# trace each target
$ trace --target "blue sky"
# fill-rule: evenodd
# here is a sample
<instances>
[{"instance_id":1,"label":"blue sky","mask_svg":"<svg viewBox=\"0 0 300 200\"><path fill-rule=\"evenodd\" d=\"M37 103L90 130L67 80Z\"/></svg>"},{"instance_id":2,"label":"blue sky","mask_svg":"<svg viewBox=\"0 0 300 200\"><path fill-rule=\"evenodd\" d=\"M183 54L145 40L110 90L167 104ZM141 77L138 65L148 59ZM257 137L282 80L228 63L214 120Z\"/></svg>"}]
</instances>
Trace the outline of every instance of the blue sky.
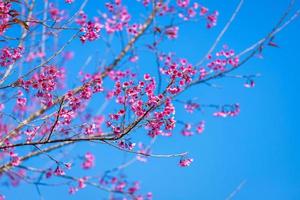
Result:
<instances>
[{"instance_id":1,"label":"blue sky","mask_svg":"<svg viewBox=\"0 0 300 200\"><path fill-rule=\"evenodd\" d=\"M252 89L243 88L243 81L232 79L223 79L212 82L223 87L219 89L203 85L195 87L180 96L179 100L197 96L202 103L209 103L222 104L238 102L241 106L241 114L237 117L224 119L212 117L209 112L187 115L180 107L176 114L176 118L207 120L206 129L202 135L191 137L184 137L177 131L172 138L159 138L153 149L154 153L172 153L188 151L195 160L189 168L181 168L177 166L178 159L149 159L148 164L138 163L131 166L124 171L130 180L141 180L142 191L152 191L155 199L164 200L176 200L225 199L245 179L245 183L234 199L271 199L276 200L286 199L293 200L300 199L300 158L298 154L300 150L299 121L300 105L299 61L300 55L300 20L297 20L275 38L280 48L267 48L262 59L255 58L233 74L252 74L259 73L263 75L256 80L256 86ZM238 51L242 50L268 33L275 24L288 4L288 0L246 0L238 16L222 40L221 44L226 44ZM233 0L220 1L212 0L203 0L203 4L212 9L217 9L220 13L218 26L211 30L206 30L203 23L183 25L178 40L166 44L166 48L177 53L181 57L186 57L192 62L197 62L208 49L239 1ZM97 168L92 171L101 174L106 169L121 163L132 156L103 145L86 145L80 144L74 148L73 152L85 152L87 149L97 154ZM105 199L105 193L89 187L79 192L74 196L69 196L66 187L60 188L41 188L46 199ZM15 189L2 188L8 199L39 199L33 186L22 186ZM77 68L76 63L85 63L79 59L93 52L94 48L100 43L81 45L78 41L74 48L85 48L79 57L69 67ZM145 55L145 59L139 61L142 72L148 72L155 75L156 69L152 58ZM94 10L96 0L91 0L87 7L87 12ZM135 134L144 134L141 130Z\"/></svg>"}]
</instances>

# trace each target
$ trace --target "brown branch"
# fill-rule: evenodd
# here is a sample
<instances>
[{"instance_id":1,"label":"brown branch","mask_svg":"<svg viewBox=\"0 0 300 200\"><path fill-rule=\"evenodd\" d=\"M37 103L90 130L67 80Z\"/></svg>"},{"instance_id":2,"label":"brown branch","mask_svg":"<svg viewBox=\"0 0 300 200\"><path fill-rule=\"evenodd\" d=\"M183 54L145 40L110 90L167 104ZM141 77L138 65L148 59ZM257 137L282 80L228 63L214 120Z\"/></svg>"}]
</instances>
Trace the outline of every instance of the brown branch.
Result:
<instances>
[{"instance_id":1,"label":"brown branch","mask_svg":"<svg viewBox=\"0 0 300 200\"><path fill-rule=\"evenodd\" d=\"M64 98L62 98L62 100L59 106L59 111L58 109L57 115L55 121L52 126L49 134L46 140L47 141L49 141L54 130L59 120L60 114L63 106L62 106L64 102Z\"/></svg>"},{"instance_id":2,"label":"brown branch","mask_svg":"<svg viewBox=\"0 0 300 200\"><path fill-rule=\"evenodd\" d=\"M109 142L105 141L103 141L104 143L109 145L117 149L125 152L139 155L147 157L160 158L165 158L180 157L184 156L188 154L188 152L177 153L173 154L158 154L146 153L130 150L122 148Z\"/></svg>"},{"instance_id":3,"label":"brown branch","mask_svg":"<svg viewBox=\"0 0 300 200\"><path fill-rule=\"evenodd\" d=\"M68 145L74 143L69 141L67 142L63 142L59 144L40 150L36 151L30 153L25 156L21 157L20 160L23 161L27 160L32 157L37 156L44 153L44 152L48 152L59 148L66 145ZM12 164L13 163L9 163L2 165L0 168L0 174L4 172L9 170L14 167Z\"/></svg>"}]
</instances>

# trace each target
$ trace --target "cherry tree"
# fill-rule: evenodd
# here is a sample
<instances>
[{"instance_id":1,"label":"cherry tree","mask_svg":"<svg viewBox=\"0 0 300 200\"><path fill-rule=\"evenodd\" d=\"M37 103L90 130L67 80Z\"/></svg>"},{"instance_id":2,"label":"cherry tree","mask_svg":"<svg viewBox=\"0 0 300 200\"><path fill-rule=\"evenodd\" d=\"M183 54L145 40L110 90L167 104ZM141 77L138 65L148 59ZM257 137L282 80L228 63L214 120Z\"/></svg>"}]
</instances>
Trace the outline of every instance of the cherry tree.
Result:
<instances>
[{"instance_id":1,"label":"cherry tree","mask_svg":"<svg viewBox=\"0 0 300 200\"><path fill-rule=\"evenodd\" d=\"M228 77L237 79L246 88L253 88L258 74L238 75L234 72L250 60L260 58L268 48L278 47L274 37L298 17L300 11L295 9L295 0L290 1L280 19L266 35L245 49L234 49L223 43L222 38L236 18L244 2L240 0L226 24L219 24L222 29L209 49L197 62L192 62L173 51L168 45L170 41L175 44L185 24L191 24L208 32L216 26L219 16L218 8L209 8L197 1L187 0L136 0L132 1L110 0L101 3L91 0L40 1L34 0L0 0L0 36L1 40L0 55L0 130L1 182L16 187L22 184L33 184L40 194L39 187L65 187L71 196L86 187L94 187L107 193L109 199L152 199L152 192L141 193L139 180L132 180L118 172L137 162L146 162L152 158L171 159L177 161L173 167L187 167L193 164L194 158L182 148L182 152L159 153L159 149L152 148L159 138L180 134L184 137L196 137L205 131L206 119L189 120L191 113L198 114L204 110L215 117L228 118L239 115L240 107L239 103L225 104L204 104L198 101L196 95L187 99L181 98L181 94L193 87L205 85L214 89L214 80ZM91 169L96 167L102 160L90 151L90 145L106 145L113 149L135 156L130 160L103 172L91 173ZM84 56L87 51L86 46L91 43L97 44L97 57L91 54ZM148 66L140 66L138 62L146 56L151 56L155 63ZM70 151L69 146L75 147L80 143L86 144L80 155ZM76 67L67 64L81 54L83 59ZM92 13L84 9L88 3L97 5ZM184 108L187 116L176 116L176 109ZM0 199L5 199L5 194L1 194ZM93 59L97 64L91 64Z\"/></svg>"}]
</instances>

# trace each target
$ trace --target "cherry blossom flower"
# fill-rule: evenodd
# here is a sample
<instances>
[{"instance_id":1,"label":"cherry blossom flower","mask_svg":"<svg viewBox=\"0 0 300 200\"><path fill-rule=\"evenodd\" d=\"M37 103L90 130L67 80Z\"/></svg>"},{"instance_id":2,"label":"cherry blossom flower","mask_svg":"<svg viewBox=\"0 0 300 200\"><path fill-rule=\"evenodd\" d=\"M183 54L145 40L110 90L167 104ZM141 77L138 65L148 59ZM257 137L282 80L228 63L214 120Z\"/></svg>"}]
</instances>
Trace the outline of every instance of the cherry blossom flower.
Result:
<instances>
[{"instance_id":1,"label":"cherry blossom flower","mask_svg":"<svg viewBox=\"0 0 300 200\"><path fill-rule=\"evenodd\" d=\"M21 162L21 158L19 157L17 153L15 153L11 152L10 155L11 162L10 160L11 164L11 165L15 166L19 166Z\"/></svg>"},{"instance_id":2,"label":"cherry blossom flower","mask_svg":"<svg viewBox=\"0 0 300 200\"><path fill-rule=\"evenodd\" d=\"M85 169L89 169L93 167L95 163L95 158L93 154L89 152L87 152L84 157L84 162L82 164L82 168Z\"/></svg>"},{"instance_id":3,"label":"cherry blossom flower","mask_svg":"<svg viewBox=\"0 0 300 200\"><path fill-rule=\"evenodd\" d=\"M180 159L179 165L182 167L186 167L190 166L190 165L193 161L193 159L191 158L184 158Z\"/></svg>"},{"instance_id":4,"label":"cherry blossom flower","mask_svg":"<svg viewBox=\"0 0 300 200\"><path fill-rule=\"evenodd\" d=\"M0 4L0 35L2 35L9 26L9 24L8 24L11 18L10 14L9 14L11 10L11 5L12 7L11 3L3 1L1 1Z\"/></svg>"},{"instance_id":5,"label":"cherry blossom flower","mask_svg":"<svg viewBox=\"0 0 300 200\"><path fill-rule=\"evenodd\" d=\"M64 18L65 20L66 15L65 17L65 12L64 10L60 10L56 7L55 6L53 3L50 3L49 8L49 12L51 17L54 21L59 22L63 20Z\"/></svg>"},{"instance_id":6,"label":"cherry blossom flower","mask_svg":"<svg viewBox=\"0 0 300 200\"><path fill-rule=\"evenodd\" d=\"M205 122L204 121L200 121L197 125L196 129L197 133L201 134L204 130L205 128Z\"/></svg>"},{"instance_id":7,"label":"cherry blossom flower","mask_svg":"<svg viewBox=\"0 0 300 200\"><path fill-rule=\"evenodd\" d=\"M4 67L6 67L14 63L22 57L22 55L24 48L20 46L21 47L13 48L5 47L1 49L0 56L0 65Z\"/></svg>"},{"instance_id":8,"label":"cherry blossom flower","mask_svg":"<svg viewBox=\"0 0 300 200\"><path fill-rule=\"evenodd\" d=\"M60 176L65 175L65 173L60 166L57 166L55 170L54 169L54 173L56 176Z\"/></svg>"},{"instance_id":9,"label":"cherry blossom flower","mask_svg":"<svg viewBox=\"0 0 300 200\"><path fill-rule=\"evenodd\" d=\"M178 33L179 27L175 26L171 27L170 27L165 30L165 33L169 39L176 39L178 37Z\"/></svg>"}]
</instances>

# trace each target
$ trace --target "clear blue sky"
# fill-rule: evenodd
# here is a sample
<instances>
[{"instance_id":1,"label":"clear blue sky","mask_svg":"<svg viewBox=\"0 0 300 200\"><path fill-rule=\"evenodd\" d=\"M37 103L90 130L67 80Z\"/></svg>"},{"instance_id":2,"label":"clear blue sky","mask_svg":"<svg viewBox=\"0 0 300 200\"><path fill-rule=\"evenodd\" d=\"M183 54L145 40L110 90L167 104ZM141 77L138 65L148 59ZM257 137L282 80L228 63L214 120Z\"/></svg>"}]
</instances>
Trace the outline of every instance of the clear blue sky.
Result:
<instances>
[{"instance_id":1,"label":"clear blue sky","mask_svg":"<svg viewBox=\"0 0 300 200\"><path fill-rule=\"evenodd\" d=\"M300 53L300 19L277 36L276 41L281 48L268 48L264 53L264 59L253 59L233 74L250 74L259 73L263 75L257 80L255 89L244 89L242 80L224 79L213 82L223 87L219 89L211 88L203 85L193 88L178 98L183 99L190 97L199 97L202 103L241 103L241 112L238 117L222 119L211 117L209 113L188 115L180 109L176 114L177 118L205 119L207 123L205 132L201 136L183 137L177 131L172 138L160 138L152 151L156 153L168 153L188 151L195 161L189 168L181 168L177 166L178 159L150 159L147 164L138 163L124 170L130 180L141 180L142 191L153 191L154 199L165 200L174 200L225 199L243 180L247 180L242 189L236 194L236 199L251 200L249 199L295 200L300 199L300 130L299 126L300 100L300 67L299 63ZM266 34L273 27L288 4L288 0L246 0L236 20L224 37L221 43L226 44L238 51L242 50ZM238 2L234 0L219 1L215 0L202 0L203 4L210 8L219 10L220 14L218 26L211 30L206 30L203 23L186 25L181 28L179 39L175 42L168 43L169 50L176 51L178 56L187 58L193 62L197 62L204 54L231 14ZM74 154L78 152L84 152L88 149L97 154L97 168L92 171L99 174L108 168L132 157L104 145L79 145L73 150ZM60 188L42 188L42 192L47 199L105 199L105 193L89 187L79 192L74 196L68 196L67 187ZM39 199L33 186L22 186L15 189L2 189L9 199ZM150 57L139 61L143 72L148 72L155 75L156 69L154 63ZM78 42L74 47L84 49L82 57L94 52L94 48L100 43L82 45ZM87 12L95 10L97 0L91 0L87 8ZM69 67L76 69L76 63L83 63L79 56ZM145 134L142 130L135 134ZM128 10L135 11L132 7Z\"/></svg>"}]
</instances>

